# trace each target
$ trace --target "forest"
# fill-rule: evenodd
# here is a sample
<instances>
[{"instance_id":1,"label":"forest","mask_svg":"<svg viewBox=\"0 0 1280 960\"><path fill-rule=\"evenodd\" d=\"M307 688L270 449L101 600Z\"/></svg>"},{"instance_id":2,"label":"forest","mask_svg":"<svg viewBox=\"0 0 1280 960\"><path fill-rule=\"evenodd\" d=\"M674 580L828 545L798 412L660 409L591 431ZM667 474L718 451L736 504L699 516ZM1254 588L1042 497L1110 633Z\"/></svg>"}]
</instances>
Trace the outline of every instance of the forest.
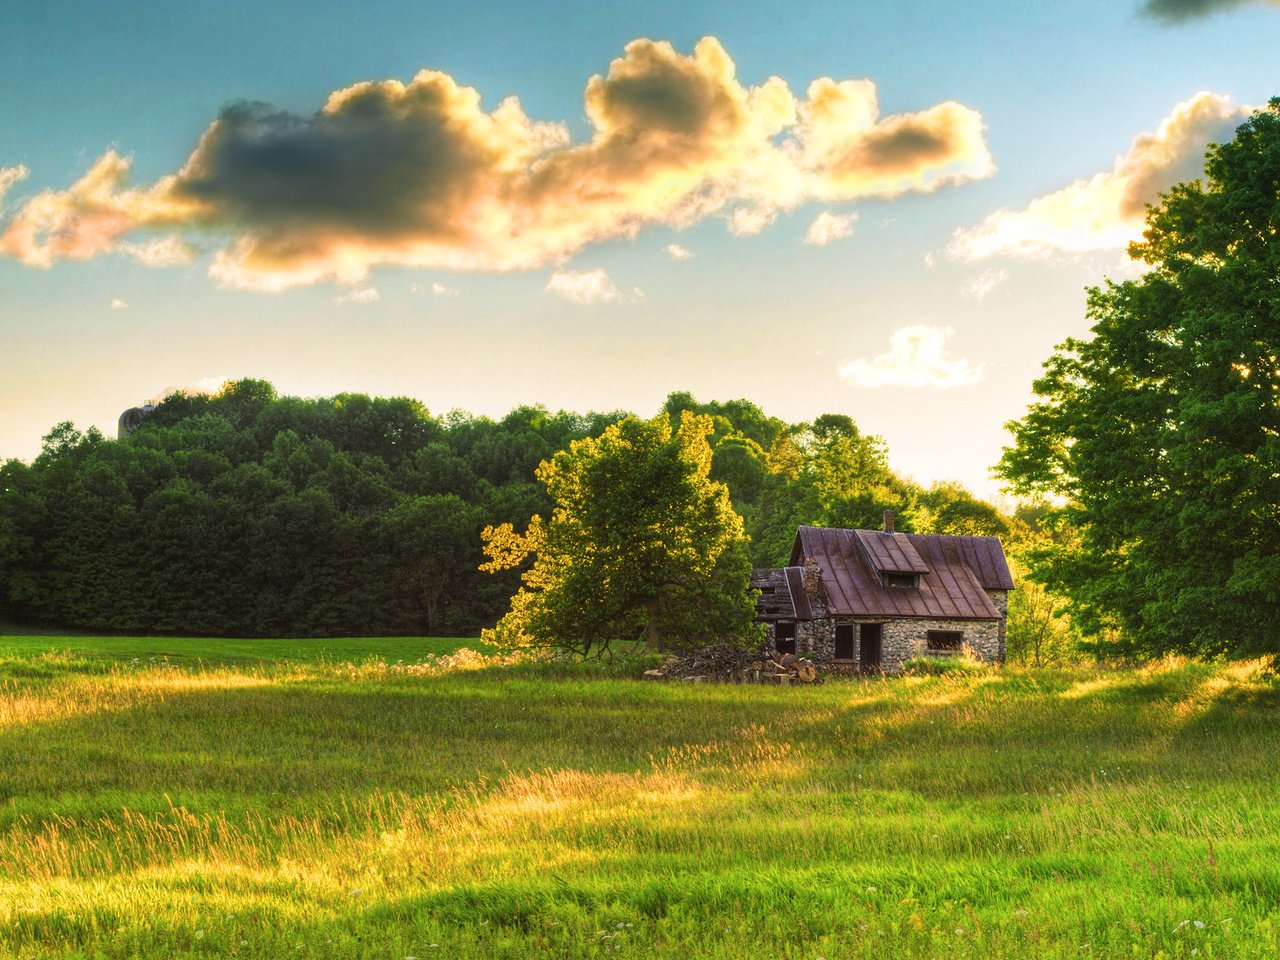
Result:
<instances>
[{"instance_id":1,"label":"forest","mask_svg":"<svg viewBox=\"0 0 1280 960\"><path fill-rule=\"evenodd\" d=\"M496 420L457 411L435 416L413 399L346 394L314 400L280 395L264 381L239 380L212 396L175 394L164 399L133 433L117 441L64 423L53 427L32 464L11 460L0 466L0 615L12 622L94 630L237 636L475 635L501 618L519 582L519 570L483 572L482 529L503 524L521 528L553 506L535 468L577 440L597 436L629 415L622 412L575 414L525 405ZM711 479L725 484L750 540L751 562L759 567L785 562L797 524L876 526L884 509L894 509L900 530L1000 535L1014 546L1038 537L1028 518L1006 516L953 483L924 488L892 472L885 444L842 414L826 414L809 423L786 423L745 400L699 403L689 393L672 393L659 413L676 421L688 410L710 425Z\"/></svg>"}]
</instances>

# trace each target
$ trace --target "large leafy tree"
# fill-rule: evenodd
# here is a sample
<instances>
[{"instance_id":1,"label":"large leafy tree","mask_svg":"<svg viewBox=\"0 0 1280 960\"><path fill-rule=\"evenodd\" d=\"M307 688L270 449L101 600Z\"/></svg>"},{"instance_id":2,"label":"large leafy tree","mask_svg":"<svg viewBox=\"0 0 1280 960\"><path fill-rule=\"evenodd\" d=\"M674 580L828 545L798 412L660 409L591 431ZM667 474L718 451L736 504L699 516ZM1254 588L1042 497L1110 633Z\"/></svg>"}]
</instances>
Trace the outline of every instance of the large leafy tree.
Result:
<instances>
[{"instance_id":1,"label":"large leafy tree","mask_svg":"<svg viewBox=\"0 0 1280 960\"><path fill-rule=\"evenodd\" d=\"M608 428L600 437L580 439L541 464L536 472L555 504L549 521L536 516L522 535L510 523L484 529L487 569L495 571L519 566L532 558L509 612L487 636L506 644L552 646L588 653L607 651L614 640L644 640L653 649L694 646L721 639L745 640L753 636L754 603L750 595L747 542L724 485L711 480L712 450L706 438L713 428L711 418L684 411L675 430L665 415L648 421L630 418Z\"/></svg>"},{"instance_id":2,"label":"large leafy tree","mask_svg":"<svg viewBox=\"0 0 1280 960\"><path fill-rule=\"evenodd\" d=\"M1066 341L1047 362L1035 389L1038 398L1023 419L1010 425L1016 441L996 470L1017 493L1050 495L1065 501L1060 518L1078 531L1078 547L1048 551L1039 560L1037 576L1068 593L1079 623L1089 630L1118 625L1116 652L1140 656L1170 652L1229 657L1280 656L1280 634L1274 624L1280 605L1280 223L1280 103L1279 98L1242 125L1231 142L1209 149L1204 180L1176 186L1149 212L1144 237L1129 253L1151 268L1140 278L1088 291L1088 316L1094 323L1091 339Z\"/></svg>"}]
</instances>

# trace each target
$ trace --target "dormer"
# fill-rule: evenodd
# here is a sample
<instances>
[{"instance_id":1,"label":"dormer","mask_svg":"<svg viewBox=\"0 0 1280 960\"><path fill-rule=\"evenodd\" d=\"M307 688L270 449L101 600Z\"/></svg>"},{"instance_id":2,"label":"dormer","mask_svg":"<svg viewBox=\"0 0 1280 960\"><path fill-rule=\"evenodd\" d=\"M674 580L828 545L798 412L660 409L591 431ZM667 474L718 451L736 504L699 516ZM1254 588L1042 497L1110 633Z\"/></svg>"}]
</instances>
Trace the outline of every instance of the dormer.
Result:
<instances>
[{"instance_id":1,"label":"dormer","mask_svg":"<svg viewBox=\"0 0 1280 960\"><path fill-rule=\"evenodd\" d=\"M872 568L877 572L884 587L889 589L918 590L921 576L930 570L906 535L895 532L893 528L893 512L885 510L884 515L884 527L882 531L866 530L854 530L856 538Z\"/></svg>"}]
</instances>

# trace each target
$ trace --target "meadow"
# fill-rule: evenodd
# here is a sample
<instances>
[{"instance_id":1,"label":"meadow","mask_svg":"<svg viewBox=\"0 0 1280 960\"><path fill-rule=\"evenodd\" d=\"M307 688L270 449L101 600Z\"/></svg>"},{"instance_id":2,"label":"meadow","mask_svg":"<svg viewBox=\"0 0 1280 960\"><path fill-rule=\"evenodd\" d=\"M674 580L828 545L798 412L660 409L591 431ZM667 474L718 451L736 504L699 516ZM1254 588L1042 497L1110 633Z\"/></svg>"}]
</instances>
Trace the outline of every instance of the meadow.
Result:
<instances>
[{"instance_id":1,"label":"meadow","mask_svg":"<svg viewBox=\"0 0 1280 960\"><path fill-rule=\"evenodd\" d=\"M1019 670L831 682L806 689L642 683L634 665L531 662L453 653L468 640L249 641L0 636L0 957L659 957L786 958L923 957L1275 957L1280 943L1280 684L1252 667L1167 662L1139 669Z\"/></svg>"}]
</instances>

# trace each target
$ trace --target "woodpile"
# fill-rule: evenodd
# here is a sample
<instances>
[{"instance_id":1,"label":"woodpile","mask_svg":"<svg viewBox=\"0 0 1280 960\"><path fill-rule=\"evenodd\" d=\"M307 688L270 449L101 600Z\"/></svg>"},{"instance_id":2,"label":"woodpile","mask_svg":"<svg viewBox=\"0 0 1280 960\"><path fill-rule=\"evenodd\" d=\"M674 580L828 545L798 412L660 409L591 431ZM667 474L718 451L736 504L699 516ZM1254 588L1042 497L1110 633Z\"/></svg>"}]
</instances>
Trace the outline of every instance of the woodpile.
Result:
<instances>
[{"instance_id":1,"label":"woodpile","mask_svg":"<svg viewBox=\"0 0 1280 960\"><path fill-rule=\"evenodd\" d=\"M646 671L645 678L655 680L675 680L698 683L755 683L789 685L822 683L814 661L791 654L746 650L727 645L701 649L681 656L669 656L660 668Z\"/></svg>"}]
</instances>

